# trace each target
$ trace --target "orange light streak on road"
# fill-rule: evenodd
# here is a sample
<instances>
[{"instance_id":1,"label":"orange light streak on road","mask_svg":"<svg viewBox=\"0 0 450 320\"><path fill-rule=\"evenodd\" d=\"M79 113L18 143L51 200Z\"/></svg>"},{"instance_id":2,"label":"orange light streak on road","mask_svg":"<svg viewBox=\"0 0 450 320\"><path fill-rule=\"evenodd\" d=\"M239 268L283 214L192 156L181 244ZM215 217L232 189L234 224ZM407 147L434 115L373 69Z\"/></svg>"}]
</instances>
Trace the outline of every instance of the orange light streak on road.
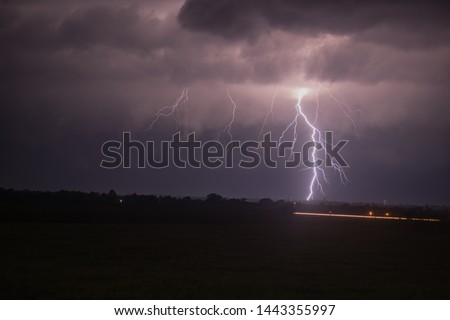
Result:
<instances>
[{"instance_id":1,"label":"orange light streak on road","mask_svg":"<svg viewBox=\"0 0 450 320\"><path fill-rule=\"evenodd\" d=\"M420 221L435 222L439 222L440 220L439 219L431 218L409 218L403 217L387 216L365 215L340 214L334 213L336 214L330 213L312 213L298 212L294 212L295 215L309 216L330 217L351 218L370 219L389 220Z\"/></svg>"}]
</instances>

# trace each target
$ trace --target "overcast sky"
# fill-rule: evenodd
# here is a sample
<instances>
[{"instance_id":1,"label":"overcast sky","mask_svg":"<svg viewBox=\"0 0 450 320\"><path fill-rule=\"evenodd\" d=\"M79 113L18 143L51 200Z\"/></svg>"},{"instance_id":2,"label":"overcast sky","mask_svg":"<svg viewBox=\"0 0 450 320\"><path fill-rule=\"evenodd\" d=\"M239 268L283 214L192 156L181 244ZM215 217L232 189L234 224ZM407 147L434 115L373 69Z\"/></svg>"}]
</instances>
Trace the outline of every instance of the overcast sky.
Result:
<instances>
[{"instance_id":1,"label":"overcast sky","mask_svg":"<svg viewBox=\"0 0 450 320\"><path fill-rule=\"evenodd\" d=\"M317 124L321 129L334 131L337 137L351 140L342 152L351 167L346 170L350 183L341 185L337 176L330 171L330 184L324 184L325 197L331 200L431 204L450 204L449 170L450 144L450 9L440 1L357 1L231 0L151 1L23 0L19 1L0 1L0 72L1 130L0 187L17 189L107 191L203 196L214 191L228 197L305 199L311 172L291 169L218 169L128 169L106 170L98 167L102 158L100 147L105 140L120 139L123 131L131 131L134 137L143 141L167 138L178 129L173 118L162 119L151 131L146 130L160 107L173 103L184 88L189 88L189 101L179 110L181 129L184 133L195 131L202 138L216 137L231 119L232 106L227 95L227 89L238 105L232 132L239 140L256 139L270 107L273 95L278 86L273 115L266 128L278 136L295 114L295 89L302 87L311 89L304 99L304 112L313 117L318 99L320 106ZM344 107L333 100L331 94L349 107ZM299 128L299 134L308 134L307 128Z\"/></svg>"}]
</instances>

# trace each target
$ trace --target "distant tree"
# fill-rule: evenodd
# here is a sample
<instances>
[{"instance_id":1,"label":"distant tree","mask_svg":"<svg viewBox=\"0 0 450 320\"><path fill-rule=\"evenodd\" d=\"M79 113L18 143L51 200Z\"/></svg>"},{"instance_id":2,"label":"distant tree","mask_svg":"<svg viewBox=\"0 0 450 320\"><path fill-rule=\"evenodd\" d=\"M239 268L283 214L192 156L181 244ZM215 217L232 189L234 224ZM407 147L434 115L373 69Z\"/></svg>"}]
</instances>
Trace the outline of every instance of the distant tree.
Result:
<instances>
[{"instance_id":1,"label":"distant tree","mask_svg":"<svg viewBox=\"0 0 450 320\"><path fill-rule=\"evenodd\" d=\"M208 194L206 198L208 199L206 200L220 200L224 198L218 194L214 193L209 193L211 194Z\"/></svg>"},{"instance_id":2,"label":"distant tree","mask_svg":"<svg viewBox=\"0 0 450 320\"><path fill-rule=\"evenodd\" d=\"M110 190L107 195L106 197L106 201L112 203L120 202L119 201L118 197L115 191L114 190Z\"/></svg>"},{"instance_id":3,"label":"distant tree","mask_svg":"<svg viewBox=\"0 0 450 320\"><path fill-rule=\"evenodd\" d=\"M273 200L272 200L269 198L262 198L264 199L260 199L258 203L261 207L272 207L274 204Z\"/></svg>"},{"instance_id":4,"label":"distant tree","mask_svg":"<svg viewBox=\"0 0 450 320\"><path fill-rule=\"evenodd\" d=\"M208 194L206 199L205 202L207 204L212 205L216 205L224 198L218 194L214 193L210 193L212 194Z\"/></svg>"}]
</instances>

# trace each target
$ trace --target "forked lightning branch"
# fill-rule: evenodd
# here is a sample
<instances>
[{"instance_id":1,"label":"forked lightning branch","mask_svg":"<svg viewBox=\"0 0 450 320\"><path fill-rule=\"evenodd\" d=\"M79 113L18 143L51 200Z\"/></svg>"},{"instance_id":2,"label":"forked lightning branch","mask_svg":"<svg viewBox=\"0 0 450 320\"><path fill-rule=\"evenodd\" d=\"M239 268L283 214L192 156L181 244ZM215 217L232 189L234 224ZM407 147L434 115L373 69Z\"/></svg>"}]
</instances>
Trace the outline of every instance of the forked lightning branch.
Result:
<instances>
[{"instance_id":1,"label":"forked lightning branch","mask_svg":"<svg viewBox=\"0 0 450 320\"><path fill-rule=\"evenodd\" d=\"M348 179L344 169L350 167L341 153L348 140L333 141L333 132L329 131L323 132L318 128L320 85L316 92L316 102L315 113L312 117L307 114L303 107L303 98L312 91L308 88L298 88L294 90L298 102L294 106L295 114L276 140L270 131L265 133L269 117L275 113L275 105L279 87L277 86L272 97L269 111L264 119L257 141L251 140L242 141L234 140L232 133L238 106L230 91L226 89L226 97L232 109L229 121L219 134L216 140L210 140L203 142L197 139L195 132L186 135L185 139L181 138L179 114L179 108L187 103L189 99L188 93L189 89L185 88L172 104L160 108L153 118L148 129L149 133L160 119L170 117L174 119L177 130L170 139L157 143L153 141L141 141L133 139L130 132L124 132L120 140L111 140L104 143L101 149L103 156L100 167L109 169L120 168L153 168L158 169L171 167L184 168L231 168L235 167L249 169L264 166L270 168L299 168L303 170L310 170L311 174L309 181L307 200L313 199L315 190L324 194L322 182L330 183L326 173L327 168L337 172L342 184L346 183ZM359 111L342 102L328 89L327 93L340 110L350 121L357 136L356 123L351 116L352 111ZM298 147L299 129L302 125L308 130L307 141L300 148Z\"/></svg>"}]
</instances>

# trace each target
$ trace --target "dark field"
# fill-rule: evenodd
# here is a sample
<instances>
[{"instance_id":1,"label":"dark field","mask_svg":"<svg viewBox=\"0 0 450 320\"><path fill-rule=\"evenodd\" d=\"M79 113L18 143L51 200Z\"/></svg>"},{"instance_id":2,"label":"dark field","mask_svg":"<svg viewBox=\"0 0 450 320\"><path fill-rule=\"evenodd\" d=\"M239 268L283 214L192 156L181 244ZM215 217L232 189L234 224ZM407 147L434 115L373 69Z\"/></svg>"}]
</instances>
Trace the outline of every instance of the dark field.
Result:
<instances>
[{"instance_id":1,"label":"dark field","mask_svg":"<svg viewBox=\"0 0 450 320\"><path fill-rule=\"evenodd\" d=\"M350 220L331 218L288 217L282 221L262 222L184 224L170 223L62 223L2 222L0 226L1 261L0 266L0 299L250 299L450 299L450 264L449 253L450 235L446 226L439 223Z\"/></svg>"}]
</instances>

